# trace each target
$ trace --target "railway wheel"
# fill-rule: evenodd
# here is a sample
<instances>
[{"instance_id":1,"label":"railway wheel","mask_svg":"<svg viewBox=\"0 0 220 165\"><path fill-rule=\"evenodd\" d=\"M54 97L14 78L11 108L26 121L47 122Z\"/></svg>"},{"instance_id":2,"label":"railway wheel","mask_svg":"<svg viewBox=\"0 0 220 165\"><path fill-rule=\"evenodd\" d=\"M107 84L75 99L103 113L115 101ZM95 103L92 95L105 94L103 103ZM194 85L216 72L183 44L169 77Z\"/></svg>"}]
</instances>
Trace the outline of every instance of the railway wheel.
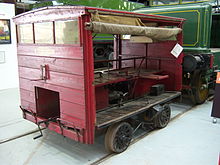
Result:
<instances>
[{"instance_id":1,"label":"railway wheel","mask_svg":"<svg viewBox=\"0 0 220 165\"><path fill-rule=\"evenodd\" d=\"M163 110L156 116L154 120L154 124L155 128L162 128L166 127L170 120L171 114L171 110L169 105L168 104L164 104L166 105L163 105Z\"/></svg>"},{"instance_id":2,"label":"railway wheel","mask_svg":"<svg viewBox=\"0 0 220 165\"><path fill-rule=\"evenodd\" d=\"M199 73L195 75L194 84L193 82L194 90L194 95L195 103L197 104L201 104L205 102L208 97L209 90L207 84L205 77L201 75L203 74Z\"/></svg>"},{"instance_id":3,"label":"railway wheel","mask_svg":"<svg viewBox=\"0 0 220 165\"><path fill-rule=\"evenodd\" d=\"M126 150L130 144L130 143L132 139L133 129L131 125L129 123L125 122L120 122L122 123L117 123L109 127L105 136L105 147L107 151L111 152L120 153Z\"/></svg>"}]
</instances>

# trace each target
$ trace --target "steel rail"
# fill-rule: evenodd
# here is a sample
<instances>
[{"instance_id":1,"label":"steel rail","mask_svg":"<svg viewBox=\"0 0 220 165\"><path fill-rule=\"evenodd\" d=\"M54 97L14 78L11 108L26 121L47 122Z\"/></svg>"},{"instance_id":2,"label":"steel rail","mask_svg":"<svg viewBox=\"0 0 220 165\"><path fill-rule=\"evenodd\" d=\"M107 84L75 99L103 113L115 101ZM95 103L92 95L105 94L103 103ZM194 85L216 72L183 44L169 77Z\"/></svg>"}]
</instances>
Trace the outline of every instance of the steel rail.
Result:
<instances>
[{"instance_id":1,"label":"steel rail","mask_svg":"<svg viewBox=\"0 0 220 165\"><path fill-rule=\"evenodd\" d=\"M31 131L18 135L17 135L13 137L4 139L0 141L0 145L1 144L12 141L13 140L15 140L23 137L34 133L39 132L39 129L36 129ZM41 128L41 130L44 130L46 128Z\"/></svg>"},{"instance_id":2,"label":"steel rail","mask_svg":"<svg viewBox=\"0 0 220 165\"><path fill-rule=\"evenodd\" d=\"M30 135L34 133L39 132L39 129L35 129L35 130L30 131L13 137L11 138L4 139L0 141L0 144L2 144L18 139L23 137L26 136ZM147 136L156 132L161 129L156 129L154 130L150 130L147 132L142 133L136 137L132 140L131 145L136 143L137 142L141 140ZM105 161L106 160L107 160L115 155L118 155L115 153L110 153L106 155L91 163L91 165L97 165ZM179 118L186 113L191 111L198 106L200 105L195 105L197 106L193 106L186 110L185 110L177 115L171 118L170 122L171 122ZM206 100L211 101L213 100L213 96L211 96ZM42 130L46 129L47 128L42 128Z\"/></svg>"}]
</instances>

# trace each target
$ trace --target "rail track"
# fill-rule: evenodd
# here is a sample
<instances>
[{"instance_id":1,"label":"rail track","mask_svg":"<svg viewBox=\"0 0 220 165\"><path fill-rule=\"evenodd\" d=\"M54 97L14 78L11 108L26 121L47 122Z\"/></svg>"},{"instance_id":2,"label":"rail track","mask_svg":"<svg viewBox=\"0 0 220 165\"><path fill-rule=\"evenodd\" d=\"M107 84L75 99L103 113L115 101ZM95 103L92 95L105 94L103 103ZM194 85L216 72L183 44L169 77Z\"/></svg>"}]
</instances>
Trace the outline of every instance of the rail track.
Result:
<instances>
[{"instance_id":1,"label":"rail track","mask_svg":"<svg viewBox=\"0 0 220 165\"><path fill-rule=\"evenodd\" d=\"M0 143L1 144L12 141L13 140L15 140L21 138L25 136L27 136L31 134L35 133L39 131L39 129L37 129L30 131L19 135L13 136L13 137L1 140ZM42 131L44 129L43 127Z\"/></svg>"},{"instance_id":2,"label":"rail track","mask_svg":"<svg viewBox=\"0 0 220 165\"><path fill-rule=\"evenodd\" d=\"M10 138L4 139L0 141L0 144L2 144L18 139L35 133L39 131L39 129L36 129L19 135L14 136ZM158 130L146 130L148 131L144 131L135 136L131 143L131 145L139 141L147 136L156 132ZM114 156L115 155L117 154L114 153L110 153L106 155L91 163L91 165L97 165ZM179 113L175 116L171 118L170 122L171 122L177 119L187 112L188 112L194 109L197 106L194 106L190 107L190 108L183 111ZM214 98L212 96L208 98L208 101L210 101Z\"/></svg>"}]
</instances>

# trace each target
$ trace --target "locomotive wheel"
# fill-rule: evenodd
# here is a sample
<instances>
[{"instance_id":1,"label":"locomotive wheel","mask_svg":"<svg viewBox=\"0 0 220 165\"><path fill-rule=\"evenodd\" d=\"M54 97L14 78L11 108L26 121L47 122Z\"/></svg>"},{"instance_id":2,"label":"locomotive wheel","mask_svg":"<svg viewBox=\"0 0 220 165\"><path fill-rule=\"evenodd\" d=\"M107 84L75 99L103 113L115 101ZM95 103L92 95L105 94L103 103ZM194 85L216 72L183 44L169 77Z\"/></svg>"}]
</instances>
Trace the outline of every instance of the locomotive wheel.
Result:
<instances>
[{"instance_id":1,"label":"locomotive wheel","mask_svg":"<svg viewBox=\"0 0 220 165\"><path fill-rule=\"evenodd\" d=\"M193 85L195 90L194 93L195 103L197 104L201 104L205 102L208 96L209 90L207 87L205 78L203 77L201 73L200 73L196 75L194 80L194 84Z\"/></svg>"},{"instance_id":2,"label":"locomotive wheel","mask_svg":"<svg viewBox=\"0 0 220 165\"><path fill-rule=\"evenodd\" d=\"M163 128L167 126L170 120L171 114L171 110L169 105L167 104L166 103L163 107L163 109L157 116L154 120L154 124L155 128Z\"/></svg>"},{"instance_id":3,"label":"locomotive wheel","mask_svg":"<svg viewBox=\"0 0 220 165\"><path fill-rule=\"evenodd\" d=\"M120 153L126 150L130 144L132 137L133 129L130 124L126 122L121 122L123 123L117 123L109 127L105 136L105 147L108 152L111 152Z\"/></svg>"}]
</instances>

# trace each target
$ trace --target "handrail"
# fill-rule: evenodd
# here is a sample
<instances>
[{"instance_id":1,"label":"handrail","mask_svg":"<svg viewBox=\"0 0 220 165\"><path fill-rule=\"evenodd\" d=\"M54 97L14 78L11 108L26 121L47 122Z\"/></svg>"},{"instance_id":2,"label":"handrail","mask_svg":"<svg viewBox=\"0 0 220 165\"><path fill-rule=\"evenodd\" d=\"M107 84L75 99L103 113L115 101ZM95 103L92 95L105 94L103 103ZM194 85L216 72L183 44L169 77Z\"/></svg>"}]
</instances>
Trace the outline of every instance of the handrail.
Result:
<instances>
[{"instance_id":1,"label":"handrail","mask_svg":"<svg viewBox=\"0 0 220 165\"><path fill-rule=\"evenodd\" d=\"M123 61L130 60L142 59L146 58L144 59L157 60L166 60L175 61L176 59L167 58L153 57L139 56L139 57L125 58L118 59L108 60L97 60L93 62L97 63L108 62L120 61L121 60Z\"/></svg>"}]
</instances>

